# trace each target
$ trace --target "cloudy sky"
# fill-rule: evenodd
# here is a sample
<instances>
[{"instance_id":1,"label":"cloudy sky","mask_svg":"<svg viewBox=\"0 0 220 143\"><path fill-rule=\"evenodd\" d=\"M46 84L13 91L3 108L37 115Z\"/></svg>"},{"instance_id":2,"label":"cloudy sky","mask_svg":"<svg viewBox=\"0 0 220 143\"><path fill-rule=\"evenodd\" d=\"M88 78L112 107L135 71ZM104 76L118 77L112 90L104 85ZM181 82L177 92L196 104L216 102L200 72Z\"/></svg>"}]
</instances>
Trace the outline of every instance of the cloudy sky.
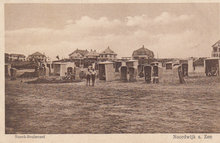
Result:
<instances>
[{"instance_id":1,"label":"cloudy sky","mask_svg":"<svg viewBox=\"0 0 220 143\"><path fill-rule=\"evenodd\" d=\"M184 58L194 56L210 56L211 52L211 47L216 41L220 40L220 4L202 4L5 4L5 51L9 53L22 53L27 55L37 51L44 53L53 59L58 55L67 58L70 53L77 49L96 49L99 53L109 46L118 54L118 57L131 56L132 52L143 45L154 52L156 57L163 58L177 57Z\"/></svg>"}]
</instances>

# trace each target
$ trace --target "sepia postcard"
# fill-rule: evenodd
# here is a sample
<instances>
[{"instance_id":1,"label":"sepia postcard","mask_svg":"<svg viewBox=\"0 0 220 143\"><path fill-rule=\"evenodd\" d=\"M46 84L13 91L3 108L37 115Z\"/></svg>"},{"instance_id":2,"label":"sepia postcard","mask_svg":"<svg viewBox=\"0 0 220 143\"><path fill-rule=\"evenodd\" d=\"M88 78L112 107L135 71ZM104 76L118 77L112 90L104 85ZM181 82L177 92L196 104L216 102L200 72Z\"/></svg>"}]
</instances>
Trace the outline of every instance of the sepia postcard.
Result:
<instances>
[{"instance_id":1,"label":"sepia postcard","mask_svg":"<svg viewBox=\"0 0 220 143\"><path fill-rule=\"evenodd\" d=\"M81 143L94 142L108 142L145 143L149 142L164 143L196 142L209 143L220 143L220 1L201 2L197 1L177 2L173 1L161 2L145 1L141 2L91 1L57 1L47 1L6 1L1 3L0 8L2 13L0 18L1 44L1 98L1 110L0 143L29 142L77 142Z\"/></svg>"}]
</instances>

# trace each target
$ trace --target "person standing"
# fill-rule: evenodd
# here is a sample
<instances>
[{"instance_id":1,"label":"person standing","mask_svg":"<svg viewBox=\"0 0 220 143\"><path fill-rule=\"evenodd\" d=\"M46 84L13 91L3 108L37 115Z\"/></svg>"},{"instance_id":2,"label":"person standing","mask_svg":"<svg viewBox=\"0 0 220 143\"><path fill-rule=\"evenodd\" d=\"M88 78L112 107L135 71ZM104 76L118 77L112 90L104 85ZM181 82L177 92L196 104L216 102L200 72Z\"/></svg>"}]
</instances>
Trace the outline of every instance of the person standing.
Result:
<instances>
[{"instance_id":1,"label":"person standing","mask_svg":"<svg viewBox=\"0 0 220 143\"><path fill-rule=\"evenodd\" d=\"M91 73L92 81L92 85L93 87L95 83L96 73L95 69L93 68Z\"/></svg>"},{"instance_id":2,"label":"person standing","mask_svg":"<svg viewBox=\"0 0 220 143\"><path fill-rule=\"evenodd\" d=\"M86 74L87 84L86 82L87 87L89 85L90 87L90 83L91 71L90 67L88 67L88 70Z\"/></svg>"}]
</instances>

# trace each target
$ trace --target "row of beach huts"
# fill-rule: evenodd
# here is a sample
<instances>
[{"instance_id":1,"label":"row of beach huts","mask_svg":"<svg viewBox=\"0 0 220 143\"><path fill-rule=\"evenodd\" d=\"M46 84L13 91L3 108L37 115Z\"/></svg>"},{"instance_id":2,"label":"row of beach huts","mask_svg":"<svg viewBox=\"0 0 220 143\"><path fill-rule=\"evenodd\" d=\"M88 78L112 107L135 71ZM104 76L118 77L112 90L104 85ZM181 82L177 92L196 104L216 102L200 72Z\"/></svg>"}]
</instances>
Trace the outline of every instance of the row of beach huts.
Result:
<instances>
[{"instance_id":1,"label":"row of beach huts","mask_svg":"<svg viewBox=\"0 0 220 143\"><path fill-rule=\"evenodd\" d=\"M75 80L82 79L82 77L86 72L88 65L93 67L97 72L97 76L99 80L112 81L116 80L129 81L131 82L136 81L140 78L144 78L147 83L169 82L176 83L184 83L184 77L189 76L196 74L204 75L209 76L219 76L220 62L220 54L215 54L218 52L220 53L220 41L219 41L213 45L212 57L208 58L199 58L177 59L163 60L165 59L155 59L153 52L144 47L144 46L139 49L134 51L131 58L123 59L116 59L117 54L108 47L107 49L102 52L101 56L98 57L96 51L89 52L81 50L76 50L70 54L70 59L68 60L47 61L45 60L38 61L35 67L35 72L37 77L42 76L55 76L64 77L69 75L73 75ZM15 69L11 68L10 63L5 63L5 74L8 76L15 76ZM86 53L86 60L83 60L83 54L81 53ZM84 61L84 65L80 64ZM90 58L90 61L87 59Z\"/></svg>"},{"instance_id":2,"label":"row of beach huts","mask_svg":"<svg viewBox=\"0 0 220 143\"><path fill-rule=\"evenodd\" d=\"M140 78L144 78L147 83L169 82L176 83L184 83L184 77L193 75L197 74L209 76L219 76L220 63L220 59L216 58L196 59L191 58L187 60L180 60L172 61L165 63L160 62L156 61L150 63L140 64L138 60L116 61L111 61L97 62L92 64L92 66L97 72L97 76L99 80L112 81L116 80L127 81L133 82L138 80ZM51 76L55 76L64 77L68 75L74 75L74 79L78 80L83 78L81 77L82 73L86 73L87 68L77 67L74 62L57 61L53 62L40 63L40 69L35 69L35 72L38 72L38 76L44 76L48 77ZM8 66L5 70L7 70L6 72L9 76L13 76L13 71L10 71L10 65L5 64Z\"/></svg>"}]
</instances>

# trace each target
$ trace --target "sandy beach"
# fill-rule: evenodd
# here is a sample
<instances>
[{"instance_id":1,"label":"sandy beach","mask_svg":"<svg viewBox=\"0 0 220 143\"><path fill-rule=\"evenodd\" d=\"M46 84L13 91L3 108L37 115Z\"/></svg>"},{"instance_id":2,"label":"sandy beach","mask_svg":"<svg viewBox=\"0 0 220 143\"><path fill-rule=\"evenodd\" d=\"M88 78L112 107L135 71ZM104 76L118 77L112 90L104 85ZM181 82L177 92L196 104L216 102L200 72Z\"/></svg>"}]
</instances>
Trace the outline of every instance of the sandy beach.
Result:
<instances>
[{"instance_id":1,"label":"sandy beach","mask_svg":"<svg viewBox=\"0 0 220 143\"><path fill-rule=\"evenodd\" d=\"M91 87L86 86L85 81L76 83L54 84L28 84L20 79L13 81L6 79L5 84L5 108L6 134L60 134L83 134L88 133L92 134L117 133L205 133L209 132L216 133L220 133L220 81L219 77L192 76L186 78L186 84L145 84L144 79L140 79L136 82L124 82L118 81L106 82L97 80L95 87Z\"/></svg>"}]
</instances>

